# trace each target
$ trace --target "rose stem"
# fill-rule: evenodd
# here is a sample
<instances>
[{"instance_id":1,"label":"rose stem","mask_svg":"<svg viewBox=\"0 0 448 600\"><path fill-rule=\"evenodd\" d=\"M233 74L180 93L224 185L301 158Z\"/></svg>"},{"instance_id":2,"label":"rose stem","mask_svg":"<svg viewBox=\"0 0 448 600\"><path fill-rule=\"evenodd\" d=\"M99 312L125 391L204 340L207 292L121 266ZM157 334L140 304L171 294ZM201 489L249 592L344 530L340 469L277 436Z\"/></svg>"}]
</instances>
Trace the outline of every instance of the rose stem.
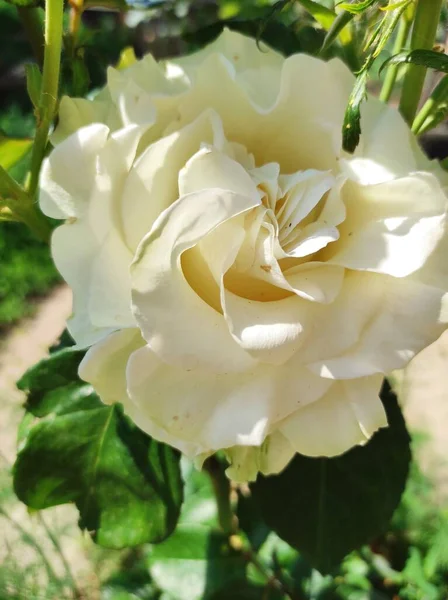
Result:
<instances>
[{"instance_id":1,"label":"rose stem","mask_svg":"<svg viewBox=\"0 0 448 600\"><path fill-rule=\"evenodd\" d=\"M418 49L432 49L434 44L438 25L439 23L443 0L417 0L414 23L411 38L411 50ZM409 64L406 71L400 103L400 111L407 122L411 125L415 117L422 93L426 74L426 67Z\"/></svg>"}]
</instances>

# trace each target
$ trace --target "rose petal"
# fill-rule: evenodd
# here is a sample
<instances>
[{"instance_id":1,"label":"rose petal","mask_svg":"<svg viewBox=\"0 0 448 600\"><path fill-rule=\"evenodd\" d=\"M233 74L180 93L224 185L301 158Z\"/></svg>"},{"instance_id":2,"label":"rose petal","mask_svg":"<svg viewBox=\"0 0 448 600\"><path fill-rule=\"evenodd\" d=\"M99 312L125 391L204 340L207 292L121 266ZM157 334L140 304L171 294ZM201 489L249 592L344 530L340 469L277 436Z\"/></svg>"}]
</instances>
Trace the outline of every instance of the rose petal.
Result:
<instances>
[{"instance_id":1,"label":"rose petal","mask_svg":"<svg viewBox=\"0 0 448 600\"><path fill-rule=\"evenodd\" d=\"M279 430L289 441L296 452L309 456L335 456L345 452L354 446L366 443L376 430L387 425L387 418L379 396L382 379L381 375L350 380L334 382L325 395L319 401L311 403L300 409L279 424Z\"/></svg>"},{"instance_id":2,"label":"rose petal","mask_svg":"<svg viewBox=\"0 0 448 600\"><path fill-rule=\"evenodd\" d=\"M199 297L182 274L180 259L182 253L191 248L220 224L255 207L257 203L248 197L222 190L208 189L184 196L168 208L157 220L148 236L143 240L131 269L133 285L133 313L144 337L155 352L169 363L192 369L199 367L215 369L220 371L245 369L254 362L233 340L221 315ZM228 240L229 252L234 252L232 246L241 244L244 216L232 228L235 238Z\"/></svg>"},{"instance_id":3,"label":"rose petal","mask_svg":"<svg viewBox=\"0 0 448 600\"><path fill-rule=\"evenodd\" d=\"M329 304L330 311L324 316L315 332L316 337L307 347L308 357L314 355L314 361L309 362L310 368L321 376L335 378L352 378L379 373L389 374L392 370L404 367L416 354L439 337L444 329L442 310L444 305L445 291L425 285L411 279L400 279L374 274L354 274L346 279L349 284L339 297L335 306Z\"/></svg>"},{"instance_id":4,"label":"rose petal","mask_svg":"<svg viewBox=\"0 0 448 600\"><path fill-rule=\"evenodd\" d=\"M230 464L226 471L227 476L232 480L236 482L242 483L250 481L255 481L259 472L265 475L276 474L282 471L293 457L296 452L285 436L280 431L275 431L268 436L260 447L246 446L236 446L225 451L226 457Z\"/></svg>"},{"instance_id":5,"label":"rose petal","mask_svg":"<svg viewBox=\"0 0 448 600\"><path fill-rule=\"evenodd\" d=\"M361 187L354 184L344 187L344 197L347 207L347 218L340 230L341 235L339 243L332 245L328 248L330 263L353 269L373 271L400 277L406 276L422 267L445 233L445 223L447 200L438 182L431 174L417 174L374 186Z\"/></svg>"},{"instance_id":6,"label":"rose petal","mask_svg":"<svg viewBox=\"0 0 448 600\"><path fill-rule=\"evenodd\" d=\"M135 162L124 184L122 196L122 217L125 238L129 247L135 250L143 237L151 228L158 215L179 198L178 179L178 173L184 166L188 159L198 151L202 143L206 142L213 143L216 137L222 135L220 128L222 127L218 116L210 111L206 111L190 124L182 129L162 138L148 147Z\"/></svg>"},{"instance_id":7,"label":"rose petal","mask_svg":"<svg viewBox=\"0 0 448 600\"><path fill-rule=\"evenodd\" d=\"M169 435L180 442L196 444L196 454L239 445L257 446L262 443L272 425L294 411L298 406L317 401L331 385L330 381L317 377L305 369L293 369L263 366L244 373L215 374L181 369L162 363L147 345L131 355L127 369L128 390L132 401L147 419L166 430Z\"/></svg>"}]
</instances>

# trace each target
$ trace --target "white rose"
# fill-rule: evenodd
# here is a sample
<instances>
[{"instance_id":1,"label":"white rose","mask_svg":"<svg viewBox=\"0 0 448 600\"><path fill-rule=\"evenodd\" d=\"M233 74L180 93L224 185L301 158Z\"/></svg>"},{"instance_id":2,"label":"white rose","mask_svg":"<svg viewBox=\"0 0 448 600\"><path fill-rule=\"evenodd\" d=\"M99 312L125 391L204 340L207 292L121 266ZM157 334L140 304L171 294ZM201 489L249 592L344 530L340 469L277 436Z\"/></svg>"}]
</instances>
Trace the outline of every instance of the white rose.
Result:
<instances>
[{"instance_id":1,"label":"white rose","mask_svg":"<svg viewBox=\"0 0 448 600\"><path fill-rule=\"evenodd\" d=\"M295 453L334 456L366 441L387 420L378 395L383 375L403 366L421 349L436 339L444 329L448 266L446 241L447 199L433 165L425 159L397 111L370 97L362 112L362 141L353 157L341 151L341 123L354 78L340 61L323 62L305 55L284 57L244 36L226 30L217 41L194 55L160 65L149 55L123 72L109 69L107 86L94 101L63 98L53 151L42 170L40 204L46 215L67 220L53 234L52 249L56 265L74 292L74 312L68 326L79 347L91 346L79 369L81 377L92 384L105 402L122 402L128 414L143 430L198 460L223 448L231 464L228 475L238 480L253 479L258 472L279 472Z\"/></svg>"}]
</instances>

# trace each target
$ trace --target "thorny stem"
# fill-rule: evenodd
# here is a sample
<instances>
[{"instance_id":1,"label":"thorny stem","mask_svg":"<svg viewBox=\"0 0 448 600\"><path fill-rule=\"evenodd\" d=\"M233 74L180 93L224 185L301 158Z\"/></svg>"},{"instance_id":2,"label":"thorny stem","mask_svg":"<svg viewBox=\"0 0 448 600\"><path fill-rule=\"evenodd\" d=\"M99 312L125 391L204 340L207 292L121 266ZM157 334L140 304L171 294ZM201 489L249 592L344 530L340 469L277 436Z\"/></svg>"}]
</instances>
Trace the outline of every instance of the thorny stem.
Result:
<instances>
[{"instance_id":1,"label":"thorny stem","mask_svg":"<svg viewBox=\"0 0 448 600\"><path fill-rule=\"evenodd\" d=\"M39 118L33 148L31 167L31 176L29 189L31 198L35 197L41 165L44 158L48 137L49 130L55 114L57 106L62 43L63 21L63 0L47 0L45 15L45 38L44 61L39 111Z\"/></svg>"}]
</instances>

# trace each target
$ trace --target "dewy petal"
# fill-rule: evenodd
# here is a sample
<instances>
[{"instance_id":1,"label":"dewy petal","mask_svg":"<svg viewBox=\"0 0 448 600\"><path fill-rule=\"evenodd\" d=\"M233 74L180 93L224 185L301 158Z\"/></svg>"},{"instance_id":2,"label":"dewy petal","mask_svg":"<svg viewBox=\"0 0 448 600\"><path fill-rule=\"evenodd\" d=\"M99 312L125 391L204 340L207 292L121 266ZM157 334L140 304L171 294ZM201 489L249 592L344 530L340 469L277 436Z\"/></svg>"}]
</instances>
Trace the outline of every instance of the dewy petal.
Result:
<instances>
[{"instance_id":1,"label":"dewy petal","mask_svg":"<svg viewBox=\"0 0 448 600\"><path fill-rule=\"evenodd\" d=\"M222 315L202 300L190 286L181 269L181 254L196 245L205 236L222 223L235 216L242 215L240 226L236 223L233 229L237 244L242 242L241 234L244 218L243 214L258 204L252 199L232 192L215 189L208 189L184 196L168 208L156 221L151 231L141 244L131 269L132 283L133 312L144 337L152 348L163 360L187 369L203 368L221 371L247 369L254 362L231 337ZM230 247L235 242L229 240Z\"/></svg>"},{"instance_id":2,"label":"dewy petal","mask_svg":"<svg viewBox=\"0 0 448 600\"><path fill-rule=\"evenodd\" d=\"M387 425L387 418L379 394L381 386L382 377L378 375L351 380L334 382L325 395L318 401L301 408L278 425L279 430L289 441L296 452L309 456L337 456L357 445L366 443L378 429Z\"/></svg>"},{"instance_id":3,"label":"dewy petal","mask_svg":"<svg viewBox=\"0 0 448 600\"><path fill-rule=\"evenodd\" d=\"M161 362L149 347L145 347L133 353L129 361L127 371L128 390L131 400L146 419L163 429L176 441L173 445L188 443L196 444L196 455L237 445L258 446L263 442L271 427L301 406L317 401L333 383L329 380L318 377L303 368L273 367L262 365L243 373L216 374L180 369Z\"/></svg>"},{"instance_id":4,"label":"dewy petal","mask_svg":"<svg viewBox=\"0 0 448 600\"><path fill-rule=\"evenodd\" d=\"M226 471L227 476L232 480L236 482L242 483L250 481L255 481L259 472L265 475L276 474L282 471L293 457L296 451L288 440L280 431L276 430L268 436L260 447L246 446L237 446L225 450L226 457L230 464Z\"/></svg>"},{"instance_id":5,"label":"dewy petal","mask_svg":"<svg viewBox=\"0 0 448 600\"><path fill-rule=\"evenodd\" d=\"M134 251L144 235L150 230L156 218L179 197L178 180L178 173L184 166L188 159L200 149L202 143L213 143L217 137L222 136L220 118L211 111L205 111L194 121L183 128L149 145L136 161L130 171L123 188L122 217L125 238L128 245Z\"/></svg>"},{"instance_id":6,"label":"dewy petal","mask_svg":"<svg viewBox=\"0 0 448 600\"><path fill-rule=\"evenodd\" d=\"M447 200L435 176L416 173L404 178L373 186L357 186L353 184L344 188L344 197L347 207L347 219L340 228L341 237L339 243L331 245L328 249L331 255L327 255L328 261L351 269L372 271L392 275L396 277L404 277L420 269L434 250L446 231L445 224Z\"/></svg>"}]
</instances>

